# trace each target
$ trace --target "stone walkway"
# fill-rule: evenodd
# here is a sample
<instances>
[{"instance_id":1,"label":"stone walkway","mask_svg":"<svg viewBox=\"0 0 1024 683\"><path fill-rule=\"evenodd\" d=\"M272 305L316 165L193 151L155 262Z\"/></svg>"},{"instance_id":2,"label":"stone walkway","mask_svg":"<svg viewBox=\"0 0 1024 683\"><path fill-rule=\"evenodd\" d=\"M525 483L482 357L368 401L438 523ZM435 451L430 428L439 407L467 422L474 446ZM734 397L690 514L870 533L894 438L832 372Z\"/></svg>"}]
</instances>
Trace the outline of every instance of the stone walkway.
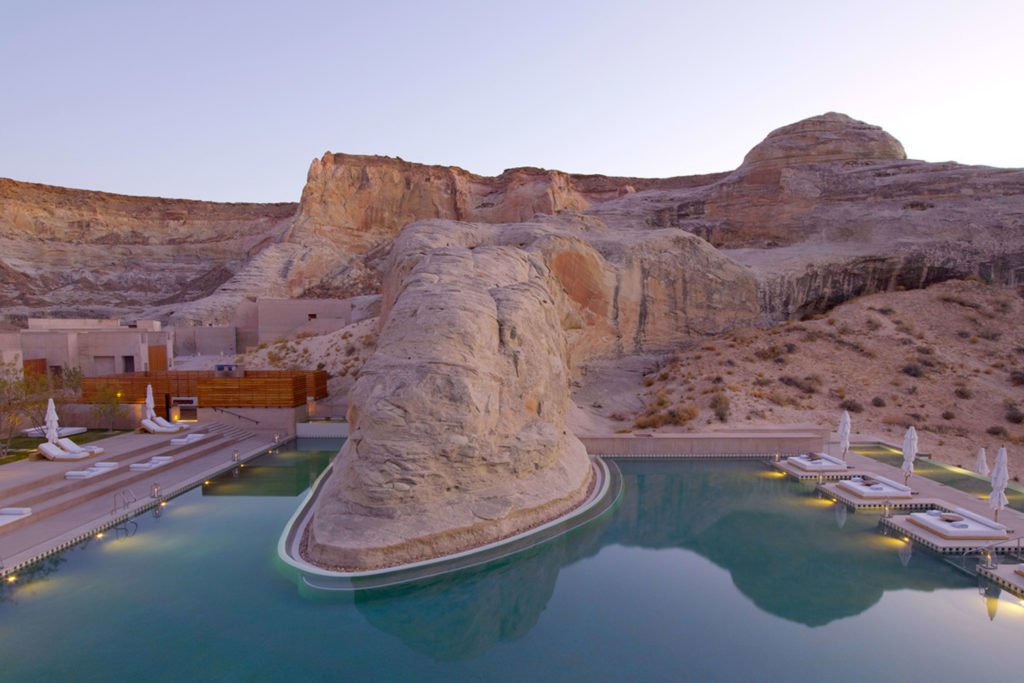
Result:
<instances>
[{"instance_id":1,"label":"stone walkway","mask_svg":"<svg viewBox=\"0 0 1024 683\"><path fill-rule=\"evenodd\" d=\"M0 577L13 573L24 566L112 526L142 511L160 504L161 500L174 495L235 466L232 453L239 451L238 461L243 462L264 453L274 445L273 435L213 423L193 426L190 432L204 434L204 439L185 445L171 445L172 435L125 434L94 442L106 450L103 454L72 462L54 462L43 460L25 460L0 466L0 507L31 507L32 515L0 527ZM118 467L92 478L79 480L65 480L65 472L84 469L96 462L115 462ZM149 470L133 472L129 465L147 462L154 456L169 456L169 462ZM151 496L153 485L159 486L159 495Z\"/></svg>"}]
</instances>

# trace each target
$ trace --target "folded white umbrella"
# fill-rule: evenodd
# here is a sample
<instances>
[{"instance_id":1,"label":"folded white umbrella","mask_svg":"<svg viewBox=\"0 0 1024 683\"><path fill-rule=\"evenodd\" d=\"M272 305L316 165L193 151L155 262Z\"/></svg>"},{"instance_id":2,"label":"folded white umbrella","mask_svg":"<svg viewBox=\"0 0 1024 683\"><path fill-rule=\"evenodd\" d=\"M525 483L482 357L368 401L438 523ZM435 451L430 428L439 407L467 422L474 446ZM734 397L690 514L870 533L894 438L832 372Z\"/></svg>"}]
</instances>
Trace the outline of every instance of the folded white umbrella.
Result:
<instances>
[{"instance_id":1,"label":"folded white umbrella","mask_svg":"<svg viewBox=\"0 0 1024 683\"><path fill-rule=\"evenodd\" d=\"M975 472L983 476L987 476L990 474L990 470L987 464L986 453L986 449L982 446L978 451L974 468Z\"/></svg>"},{"instance_id":2,"label":"folded white umbrella","mask_svg":"<svg viewBox=\"0 0 1024 683\"><path fill-rule=\"evenodd\" d=\"M992 484L992 489L988 503L989 508L994 511L994 519L998 522L998 512L1008 504L1008 500L1005 494L1005 490L1009 481L1007 458L1007 452L1005 447L1001 447L998 452L994 463L991 482Z\"/></svg>"},{"instance_id":3,"label":"folded white umbrella","mask_svg":"<svg viewBox=\"0 0 1024 683\"><path fill-rule=\"evenodd\" d=\"M145 407L145 418L151 420L156 417L155 410L155 405L152 387L152 384L147 384Z\"/></svg>"},{"instance_id":4,"label":"folded white umbrella","mask_svg":"<svg viewBox=\"0 0 1024 683\"><path fill-rule=\"evenodd\" d=\"M59 437L59 422L54 401L48 398L47 410L45 418L45 430L47 441L52 444L56 444Z\"/></svg>"},{"instance_id":5,"label":"folded white umbrella","mask_svg":"<svg viewBox=\"0 0 1024 683\"><path fill-rule=\"evenodd\" d=\"M841 456L844 461L850 446L851 420L848 411L844 410L839 423L839 433Z\"/></svg>"},{"instance_id":6,"label":"folded white umbrella","mask_svg":"<svg viewBox=\"0 0 1024 683\"><path fill-rule=\"evenodd\" d=\"M914 462L917 452L918 444L918 440L915 428L911 425L907 430L904 438L902 452L903 450L903 462L901 468L905 475L905 484L909 481L909 477L914 473Z\"/></svg>"}]
</instances>

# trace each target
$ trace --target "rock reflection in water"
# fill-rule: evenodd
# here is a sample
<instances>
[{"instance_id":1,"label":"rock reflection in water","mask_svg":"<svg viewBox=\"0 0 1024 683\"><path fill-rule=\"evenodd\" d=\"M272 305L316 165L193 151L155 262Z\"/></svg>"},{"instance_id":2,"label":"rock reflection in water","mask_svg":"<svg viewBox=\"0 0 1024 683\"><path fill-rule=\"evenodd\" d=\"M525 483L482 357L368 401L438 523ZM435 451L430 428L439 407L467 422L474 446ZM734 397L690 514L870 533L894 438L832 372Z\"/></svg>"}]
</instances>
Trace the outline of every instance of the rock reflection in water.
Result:
<instances>
[{"instance_id":1,"label":"rock reflection in water","mask_svg":"<svg viewBox=\"0 0 1024 683\"><path fill-rule=\"evenodd\" d=\"M925 557L906 568L894 549L899 540L883 538L877 531L877 514L851 513L840 529L831 502L815 498L808 488L789 480L767 477L759 464L736 462L622 463L624 495L613 515L502 563L399 589L358 593L354 603L372 625L403 640L410 647L442 661L476 657L498 642L521 638L537 623L554 591L560 569L613 545L658 549L688 548L729 572L737 589L765 612L796 623L814 627L864 612L880 600L885 591L907 589L926 591L963 585L966 579L937 558Z\"/></svg>"}]
</instances>

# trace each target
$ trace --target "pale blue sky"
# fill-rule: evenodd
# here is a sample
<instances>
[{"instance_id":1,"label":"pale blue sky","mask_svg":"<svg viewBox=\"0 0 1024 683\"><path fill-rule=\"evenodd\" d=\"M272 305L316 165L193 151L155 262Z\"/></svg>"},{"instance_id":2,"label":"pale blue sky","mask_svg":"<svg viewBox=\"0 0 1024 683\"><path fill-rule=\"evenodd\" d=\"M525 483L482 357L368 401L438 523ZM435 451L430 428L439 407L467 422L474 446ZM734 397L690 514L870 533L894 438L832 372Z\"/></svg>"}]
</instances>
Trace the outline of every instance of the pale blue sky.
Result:
<instances>
[{"instance_id":1,"label":"pale blue sky","mask_svg":"<svg viewBox=\"0 0 1024 683\"><path fill-rule=\"evenodd\" d=\"M0 177L132 194L242 201L297 201L310 160L326 151L396 155L412 161L456 165L485 175L524 165L615 175L666 176L733 169L771 129L832 109L882 126L901 140L912 158L1024 167L1024 81L1020 31L1024 23L1024 2L887 0L790 2L578 1L294 2L231 1L0 0Z\"/></svg>"}]
</instances>

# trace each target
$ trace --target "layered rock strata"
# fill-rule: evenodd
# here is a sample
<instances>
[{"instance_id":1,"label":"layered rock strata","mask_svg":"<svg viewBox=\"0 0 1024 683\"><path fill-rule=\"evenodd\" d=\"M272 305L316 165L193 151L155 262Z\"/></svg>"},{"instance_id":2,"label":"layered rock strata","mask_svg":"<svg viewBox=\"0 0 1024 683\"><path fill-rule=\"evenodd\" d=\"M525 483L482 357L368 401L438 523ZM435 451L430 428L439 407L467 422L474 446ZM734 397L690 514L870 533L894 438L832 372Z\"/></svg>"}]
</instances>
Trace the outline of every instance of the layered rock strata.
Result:
<instances>
[{"instance_id":1,"label":"layered rock strata","mask_svg":"<svg viewBox=\"0 0 1024 683\"><path fill-rule=\"evenodd\" d=\"M79 309L83 306L133 307L196 299L209 295L270 244L282 238L296 210L296 204L231 204L128 196L47 186L0 179L0 307L8 312L27 312L47 308Z\"/></svg>"}]
</instances>

